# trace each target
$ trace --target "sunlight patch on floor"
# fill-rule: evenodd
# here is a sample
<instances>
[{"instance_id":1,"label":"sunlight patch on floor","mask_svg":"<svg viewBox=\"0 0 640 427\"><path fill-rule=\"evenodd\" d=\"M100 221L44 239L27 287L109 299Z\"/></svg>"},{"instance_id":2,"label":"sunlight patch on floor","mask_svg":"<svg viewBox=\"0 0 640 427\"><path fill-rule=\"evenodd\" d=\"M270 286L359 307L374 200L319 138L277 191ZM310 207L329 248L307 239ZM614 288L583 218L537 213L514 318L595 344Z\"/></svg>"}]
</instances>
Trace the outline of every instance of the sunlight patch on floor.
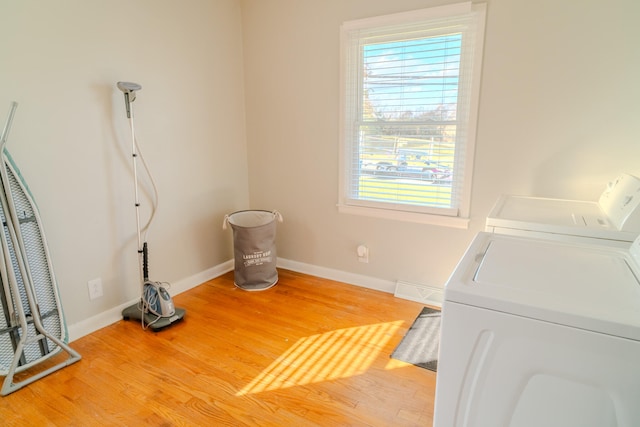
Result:
<instances>
[{"instance_id":1,"label":"sunlight patch on floor","mask_svg":"<svg viewBox=\"0 0 640 427\"><path fill-rule=\"evenodd\" d=\"M303 338L297 341L291 348L277 359L267 368L235 395L239 396L249 394L348 377L363 373L369 368L384 347L402 325L403 321L389 322L336 330Z\"/></svg>"},{"instance_id":2,"label":"sunlight patch on floor","mask_svg":"<svg viewBox=\"0 0 640 427\"><path fill-rule=\"evenodd\" d=\"M386 370L390 370L407 367L408 366L414 366L413 364L395 359L391 358L390 358L384 369Z\"/></svg>"}]
</instances>

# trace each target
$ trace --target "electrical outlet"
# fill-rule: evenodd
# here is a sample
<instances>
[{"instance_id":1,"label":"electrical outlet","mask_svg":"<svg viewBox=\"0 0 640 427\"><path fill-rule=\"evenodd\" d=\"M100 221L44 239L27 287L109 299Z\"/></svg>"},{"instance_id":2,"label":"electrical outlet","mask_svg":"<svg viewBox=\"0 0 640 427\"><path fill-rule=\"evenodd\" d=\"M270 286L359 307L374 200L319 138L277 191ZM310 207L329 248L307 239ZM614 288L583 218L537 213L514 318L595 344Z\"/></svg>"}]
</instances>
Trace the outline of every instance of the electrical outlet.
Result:
<instances>
[{"instance_id":1,"label":"electrical outlet","mask_svg":"<svg viewBox=\"0 0 640 427\"><path fill-rule=\"evenodd\" d=\"M366 245L361 245L357 247L357 249L358 261L362 263L368 263L369 261L369 249Z\"/></svg>"},{"instance_id":2,"label":"electrical outlet","mask_svg":"<svg viewBox=\"0 0 640 427\"><path fill-rule=\"evenodd\" d=\"M97 299L103 296L103 290L102 285L101 278L97 278L89 281L88 280L87 286L88 284L89 298L92 300Z\"/></svg>"}]
</instances>

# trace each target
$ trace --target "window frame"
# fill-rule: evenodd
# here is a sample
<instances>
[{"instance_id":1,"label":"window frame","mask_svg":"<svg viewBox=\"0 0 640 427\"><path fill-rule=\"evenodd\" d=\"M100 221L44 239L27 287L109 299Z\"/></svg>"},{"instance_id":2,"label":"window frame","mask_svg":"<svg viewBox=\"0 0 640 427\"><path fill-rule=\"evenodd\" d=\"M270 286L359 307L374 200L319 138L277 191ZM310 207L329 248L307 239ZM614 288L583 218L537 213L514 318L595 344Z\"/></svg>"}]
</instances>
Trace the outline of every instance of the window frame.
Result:
<instances>
[{"instance_id":1,"label":"window frame","mask_svg":"<svg viewBox=\"0 0 640 427\"><path fill-rule=\"evenodd\" d=\"M468 228L469 221L475 141L477 123L485 23L486 17L486 4L466 2L456 4L376 17L344 22L341 27L340 94L340 122L339 193L338 210L342 213L361 215L404 221L432 224L460 228ZM459 82L458 90L463 91L466 98L464 104L460 104L461 95L458 96L458 105L462 107L466 120L466 124L462 130L464 137L462 158L458 158L460 151L456 145L456 163L452 185L452 191L457 191L456 197L457 205L450 208L411 205L400 203L386 203L360 199L352 197L350 188L354 175L360 177L360 170L356 168L354 144L360 143L355 130L360 126L354 122L361 117L356 113L352 113L354 102L358 109L362 108L363 78L357 77L356 84L351 83L354 92L347 93L347 87L363 67L362 55L352 53L353 46L349 42L352 32L362 30L374 30L384 34L385 28L396 31L398 26L412 27L421 22L430 29L432 22L448 18L455 20L458 16L472 21L471 30L465 27L466 31L473 31L472 45L464 35L462 49L471 51L471 63L464 66L471 66L470 72L466 74L464 82ZM354 63L354 55L358 59Z\"/></svg>"}]
</instances>

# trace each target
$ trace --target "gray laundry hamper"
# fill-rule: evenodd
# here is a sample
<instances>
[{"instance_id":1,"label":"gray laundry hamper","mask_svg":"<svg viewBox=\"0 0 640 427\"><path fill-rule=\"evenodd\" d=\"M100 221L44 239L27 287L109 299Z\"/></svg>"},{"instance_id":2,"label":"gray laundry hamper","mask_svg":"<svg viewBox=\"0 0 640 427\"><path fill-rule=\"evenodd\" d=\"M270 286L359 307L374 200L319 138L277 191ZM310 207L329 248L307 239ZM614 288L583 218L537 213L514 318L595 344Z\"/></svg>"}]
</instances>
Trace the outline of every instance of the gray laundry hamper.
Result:
<instances>
[{"instance_id":1,"label":"gray laundry hamper","mask_svg":"<svg viewBox=\"0 0 640 427\"><path fill-rule=\"evenodd\" d=\"M230 224L233 231L234 247L234 284L243 290L254 291L265 290L275 285L278 280L278 273L276 267L277 256L275 243L276 231L276 223L283 220L281 214L276 211L254 210L244 210L225 215L223 229L227 229L227 224Z\"/></svg>"}]
</instances>

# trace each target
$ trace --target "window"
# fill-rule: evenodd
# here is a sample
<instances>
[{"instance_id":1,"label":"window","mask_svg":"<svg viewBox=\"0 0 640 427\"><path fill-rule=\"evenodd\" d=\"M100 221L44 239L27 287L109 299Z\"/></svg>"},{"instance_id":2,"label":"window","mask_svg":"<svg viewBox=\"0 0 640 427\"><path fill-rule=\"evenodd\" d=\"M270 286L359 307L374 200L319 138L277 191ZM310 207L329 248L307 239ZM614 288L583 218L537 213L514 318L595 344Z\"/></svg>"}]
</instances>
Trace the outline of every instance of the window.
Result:
<instances>
[{"instance_id":1,"label":"window","mask_svg":"<svg viewBox=\"0 0 640 427\"><path fill-rule=\"evenodd\" d=\"M485 4L462 3L453 5L343 23L341 30L341 118L340 191L339 210L343 212L462 227L467 227L469 213L471 180L485 16Z\"/></svg>"}]
</instances>

